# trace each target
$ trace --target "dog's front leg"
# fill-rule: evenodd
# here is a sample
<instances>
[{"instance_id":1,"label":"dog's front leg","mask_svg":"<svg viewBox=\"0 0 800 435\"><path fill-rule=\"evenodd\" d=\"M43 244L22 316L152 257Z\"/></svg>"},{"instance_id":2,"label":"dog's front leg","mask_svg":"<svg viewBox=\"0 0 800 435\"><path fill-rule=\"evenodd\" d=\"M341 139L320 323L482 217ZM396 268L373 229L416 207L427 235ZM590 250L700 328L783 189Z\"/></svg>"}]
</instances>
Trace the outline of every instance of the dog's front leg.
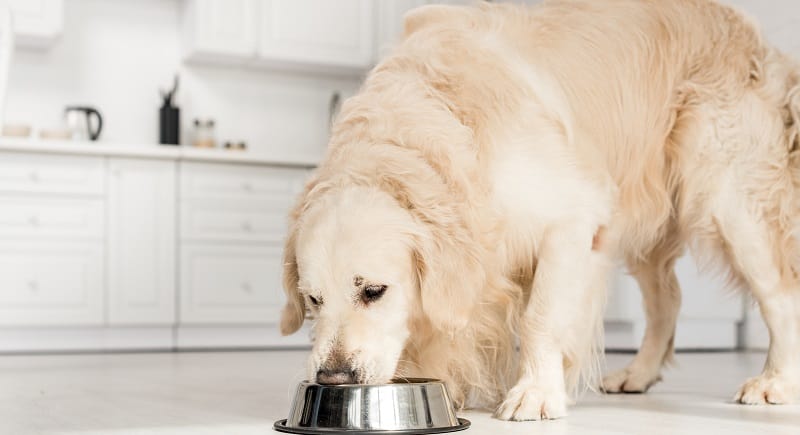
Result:
<instances>
[{"instance_id":1,"label":"dog's front leg","mask_svg":"<svg viewBox=\"0 0 800 435\"><path fill-rule=\"evenodd\" d=\"M563 225L547 232L537 252L538 260L530 299L524 313L520 331L520 374L518 382L508 393L505 400L496 411L495 417L505 420L530 420L553 419L565 416L568 397L565 385L564 367L565 351L577 343L574 328L577 319L584 315L582 307L586 306L586 291L592 287L587 282L593 275L592 241L595 228L582 225Z\"/></svg>"}]
</instances>

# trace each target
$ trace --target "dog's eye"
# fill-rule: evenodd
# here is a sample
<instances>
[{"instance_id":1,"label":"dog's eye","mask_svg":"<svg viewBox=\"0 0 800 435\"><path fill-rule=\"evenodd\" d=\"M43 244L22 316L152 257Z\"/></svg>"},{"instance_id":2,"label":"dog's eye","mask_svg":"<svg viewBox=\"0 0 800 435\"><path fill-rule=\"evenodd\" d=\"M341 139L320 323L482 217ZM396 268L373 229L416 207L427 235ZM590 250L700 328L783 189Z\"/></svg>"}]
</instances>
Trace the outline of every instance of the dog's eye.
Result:
<instances>
[{"instance_id":1,"label":"dog's eye","mask_svg":"<svg viewBox=\"0 0 800 435\"><path fill-rule=\"evenodd\" d=\"M364 303L368 303L375 302L383 296L386 291L387 287L386 285L369 285L365 287L362 295L362 299Z\"/></svg>"},{"instance_id":2,"label":"dog's eye","mask_svg":"<svg viewBox=\"0 0 800 435\"><path fill-rule=\"evenodd\" d=\"M308 297L312 305L319 307L322 303L321 299L317 299L316 297L309 295Z\"/></svg>"}]
</instances>

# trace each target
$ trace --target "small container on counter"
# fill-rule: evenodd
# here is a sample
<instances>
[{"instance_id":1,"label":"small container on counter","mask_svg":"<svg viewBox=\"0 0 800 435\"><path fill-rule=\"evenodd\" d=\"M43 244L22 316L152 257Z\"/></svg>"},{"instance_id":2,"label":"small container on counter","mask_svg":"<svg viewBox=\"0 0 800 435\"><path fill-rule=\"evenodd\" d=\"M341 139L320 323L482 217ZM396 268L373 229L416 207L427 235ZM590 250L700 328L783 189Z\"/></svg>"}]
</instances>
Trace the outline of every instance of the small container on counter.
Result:
<instances>
[{"instance_id":1,"label":"small container on counter","mask_svg":"<svg viewBox=\"0 0 800 435\"><path fill-rule=\"evenodd\" d=\"M243 151L247 149L246 144L244 141L234 142L230 141L226 141L224 144L224 149L231 150Z\"/></svg>"},{"instance_id":2,"label":"small container on counter","mask_svg":"<svg viewBox=\"0 0 800 435\"><path fill-rule=\"evenodd\" d=\"M17 138L29 137L31 134L31 126L26 124L4 124L2 128L2 136L11 137L19 137Z\"/></svg>"},{"instance_id":3,"label":"small container on counter","mask_svg":"<svg viewBox=\"0 0 800 435\"><path fill-rule=\"evenodd\" d=\"M201 148L216 148L216 143L214 129L215 125L215 121L211 119L202 120L204 119L195 118L193 122L193 134L192 145Z\"/></svg>"}]
</instances>

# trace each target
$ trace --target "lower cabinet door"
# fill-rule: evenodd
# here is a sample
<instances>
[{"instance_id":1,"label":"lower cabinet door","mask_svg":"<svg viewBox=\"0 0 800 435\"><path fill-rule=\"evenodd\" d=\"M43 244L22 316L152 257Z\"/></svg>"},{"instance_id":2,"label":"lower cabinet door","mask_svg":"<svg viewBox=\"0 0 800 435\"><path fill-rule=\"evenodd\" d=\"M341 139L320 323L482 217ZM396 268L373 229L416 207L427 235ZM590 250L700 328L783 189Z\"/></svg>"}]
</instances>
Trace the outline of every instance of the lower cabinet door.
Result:
<instances>
[{"instance_id":1,"label":"lower cabinet door","mask_svg":"<svg viewBox=\"0 0 800 435\"><path fill-rule=\"evenodd\" d=\"M281 258L282 248L278 245L250 245L185 243L181 248L180 287L180 324L274 324L278 322L280 310L285 300L281 286Z\"/></svg>"},{"instance_id":2,"label":"lower cabinet door","mask_svg":"<svg viewBox=\"0 0 800 435\"><path fill-rule=\"evenodd\" d=\"M169 325L175 322L176 277L175 164L170 161L157 161L114 158L109 160L109 219L108 254L109 268L108 305L109 325Z\"/></svg>"},{"instance_id":3,"label":"lower cabinet door","mask_svg":"<svg viewBox=\"0 0 800 435\"><path fill-rule=\"evenodd\" d=\"M99 325L104 322L103 277L104 263L102 242L31 242L0 241L0 325L24 326Z\"/></svg>"}]
</instances>

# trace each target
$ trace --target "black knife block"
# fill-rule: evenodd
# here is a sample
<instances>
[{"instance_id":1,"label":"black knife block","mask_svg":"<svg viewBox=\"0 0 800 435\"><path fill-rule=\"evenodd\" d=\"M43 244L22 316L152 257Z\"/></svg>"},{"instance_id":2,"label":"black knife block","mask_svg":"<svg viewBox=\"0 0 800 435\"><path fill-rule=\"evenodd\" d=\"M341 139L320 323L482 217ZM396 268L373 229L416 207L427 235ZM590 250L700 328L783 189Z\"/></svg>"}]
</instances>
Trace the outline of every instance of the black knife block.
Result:
<instances>
[{"instance_id":1,"label":"black knife block","mask_svg":"<svg viewBox=\"0 0 800 435\"><path fill-rule=\"evenodd\" d=\"M170 106L162 106L160 109L160 130L159 143L167 145L179 145L180 121L180 110L178 107Z\"/></svg>"}]
</instances>

